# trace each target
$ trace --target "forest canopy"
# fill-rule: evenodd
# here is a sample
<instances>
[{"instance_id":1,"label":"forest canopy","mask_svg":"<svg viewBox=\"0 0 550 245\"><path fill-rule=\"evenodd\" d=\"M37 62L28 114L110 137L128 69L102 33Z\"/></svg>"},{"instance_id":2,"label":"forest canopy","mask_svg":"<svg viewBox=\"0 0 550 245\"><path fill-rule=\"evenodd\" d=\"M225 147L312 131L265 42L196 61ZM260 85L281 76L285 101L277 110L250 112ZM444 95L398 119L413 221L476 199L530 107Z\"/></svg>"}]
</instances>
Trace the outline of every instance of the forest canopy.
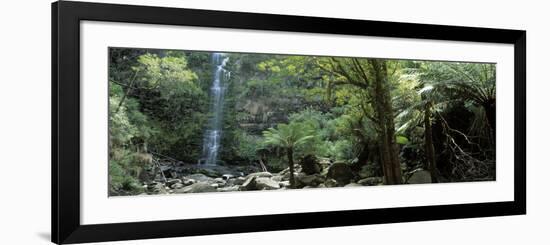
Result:
<instances>
[{"instance_id":1,"label":"forest canopy","mask_svg":"<svg viewBox=\"0 0 550 245\"><path fill-rule=\"evenodd\" d=\"M276 54L220 53L174 50L109 48L109 195L125 195L283 189L479 181L495 180L496 64L368 58L283 55Z\"/></svg>"}]
</instances>

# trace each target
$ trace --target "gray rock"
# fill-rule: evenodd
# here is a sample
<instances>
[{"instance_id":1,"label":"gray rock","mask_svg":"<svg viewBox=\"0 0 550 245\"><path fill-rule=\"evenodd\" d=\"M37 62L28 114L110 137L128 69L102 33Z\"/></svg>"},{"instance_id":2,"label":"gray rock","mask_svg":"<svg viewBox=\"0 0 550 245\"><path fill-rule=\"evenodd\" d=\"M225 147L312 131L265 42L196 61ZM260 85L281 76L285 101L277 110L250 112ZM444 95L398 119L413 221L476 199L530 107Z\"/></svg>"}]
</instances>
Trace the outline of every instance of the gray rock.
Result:
<instances>
[{"instance_id":1,"label":"gray rock","mask_svg":"<svg viewBox=\"0 0 550 245\"><path fill-rule=\"evenodd\" d=\"M252 173L246 176L246 179L254 177L267 177L269 178L273 176L271 173L267 172L255 172L257 173Z\"/></svg>"},{"instance_id":2,"label":"gray rock","mask_svg":"<svg viewBox=\"0 0 550 245\"><path fill-rule=\"evenodd\" d=\"M147 191L151 193L164 193L166 192L165 185L161 183L156 182L152 182L147 185Z\"/></svg>"},{"instance_id":3,"label":"gray rock","mask_svg":"<svg viewBox=\"0 0 550 245\"><path fill-rule=\"evenodd\" d=\"M171 186L177 183L182 183L182 180L178 179L169 179L166 181L166 185L169 186Z\"/></svg>"},{"instance_id":4,"label":"gray rock","mask_svg":"<svg viewBox=\"0 0 550 245\"><path fill-rule=\"evenodd\" d=\"M324 179L320 174L306 175L299 174L296 179L298 183L304 186L313 186L315 187L324 182Z\"/></svg>"},{"instance_id":5,"label":"gray rock","mask_svg":"<svg viewBox=\"0 0 550 245\"><path fill-rule=\"evenodd\" d=\"M187 179L192 179L196 181L197 182L205 182L210 181L213 179L203 174L199 174L201 173L197 174L194 174L186 176Z\"/></svg>"},{"instance_id":6,"label":"gray rock","mask_svg":"<svg viewBox=\"0 0 550 245\"><path fill-rule=\"evenodd\" d=\"M172 184L170 187L170 188L175 189L179 189L184 187L185 186L181 183L174 183L176 184Z\"/></svg>"},{"instance_id":7,"label":"gray rock","mask_svg":"<svg viewBox=\"0 0 550 245\"><path fill-rule=\"evenodd\" d=\"M410 178L408 179L407 183L412 184L433 183L432 182L430 172L425 170L416 170L418 171L414 171L414 172Z\"/></svg>"},{"instance_id":8,"label":"gray rock","mask_svg":"<svg viewBox=\"0 0 550 245\"><path fill-rule=\"evenodd\" d=\"M256 184L256 189L261 190L269 190L278 189L280 188L279 183L266 177L259 177L255 179Z\"/></svg>"},{"instance_id":9,"label":"gray rock","mask_svg":"<svg viewBox=\"0 0 550 245\"><path fill-rule=\"evenodd\" d=\"M226 181L221 178L216 178L215 180L214 178L214 183L218 184L219 188L220 187L226 186L227 182L228 181Z\"/></svg>"},{"instance_id":10,"label":"gray rock","mask_svg":"<svg viewBox=\"0 0 550 245\"><path fill-rule=\"evenodd\" d=\"M290 179L290 172L288 172L283 175L282 176L282 181L285 181ZM305 173L295 172L294 173L295 179L299 177L300 175L304 176L306 175Z\"/></svg>"},{"instance_id":11,"label":"gray rock","mask_svg":"<svg viewBox=\"0 0 550 245\"><path fill-rule=\"evenodd\" d=\"M256 190L256 177L254 176L251 177L246 179L242 185L240 186L239 190L247 191L248 190Z\"/></svg>"},{"instance_id":12,"label":"gray rock","mask_svg":"<svg viewBox=\"0 0 550 245\"><path fill-rule=\"evenodd\" d=\"M278 174L283 176L287 175L288 176L289 171L290 171L288 167L286 168L278 173ZM294 167L294 172L297 173L302 171L302 169L301 165L297 164L295 164Z\"/></svg>"},{"instance_id":13,"label":"gray rock","mask_svg":"<svg viewBox=\"0 0 550 245\"><path fill-rule=\"evenodd\" d=\"M217 191L222 192L226 192L239 191L240 186L239 185L235 185L233 186L218 188Z\"/></svg>"},{"instance_id":14,"label":"gray rock","mask_svg":"<svg viewBox=\"0 0 550 245\"><path fill-rule=\"evenodd\" d=\"M290 182L288 181L281 181L280 183L279 181L279 186L282 188L286 188L290 187Z\"/></svg>"},{"instance_id":15,"label":"gray rock","mask_svg":"<svg viewBox=\"0 0 550 245\"><path fill-rule=\"evenodd\" d=\"M227 185L242 185L246 180L246 178L242 177L236 177L238 178L234 178L227 180Z\"/></svg>"},{"instance_id":16,"label":"gray rock","mask_svg":"<svg viewBox=\"0 0 550 245\"><path fill-rule=\"evenodd\" d=\"M184 186L188 186L196 183L198 182L194 179L184 179L182 183Z\"/></svg>"},{"instance_id":17,"label":"gray rock","mask_svg":"<svg viewBox=\"0 0 550 245\"><path fill-rule=\"evenodd\" d=\"M363 186L363 185L356 183L350 183L344 186L345 187L350 187Z\"/></svg>"},{"instance_id":18,"label":"gray rock","mask_svg":"<svg viewBox=\"0 0 550 245\"><path fill-rule=\"evenodd\" d=\"M372 186L381 184L383 181L384 180L380 177L367 177L369 178L365 178L358 181L357 183L366 186Z\"/></svg>"},{"instance_id":19,"label":"gray rock","mask_svg":"<svg viewBox=\"0 0 550 245\"><path fill-rule=\"evenodd\" d=\"M217 185L204 182L200 182L187 186L183 188L174 190L174 193L197 193L210 192L214 192L218 191L216 189Z\"/></svg>"},{"instance_id":20,"label":"gray rock","mask_svg":"<svg viewBox=\"0 0 550 245\"><path fill-rule=\"evenodd\" d=\"M228 180L235 177L234 175L230 174L224 174L223 176L222 174L222 179L227 181Z\"/></svg>"},{"instance_id":21,"label":"gray rock","mask_svg":"<svg viewBox=\"0 0 550 245\"><path fill-rule=\"evenodd\" d=\"M327 179L324 183L326 187L330 187L329 188L338 186L338 182L336 180L332 179Z\"/></svg>"},{"instance_id":22,"label":"gray rock","mask_svg":"<svg viewBox=\"0 0 550 245\"><path fill-rule=\"evenodd\" d=\"M284 169L277 174L280 175L282 176L289 172L289 170L290 169L286 168Z\"/></svg>"},{"instance_id":23,"label":"gray rock","mask_svg":"<svg viewBox=\"0 0 550 245\"><path fill-rule=\"evenodd\" d=\"M274 175L274 176L270 178L274 181L281 182L283 180L283 176L279 175Z\"/></svg>"}]
</instances>

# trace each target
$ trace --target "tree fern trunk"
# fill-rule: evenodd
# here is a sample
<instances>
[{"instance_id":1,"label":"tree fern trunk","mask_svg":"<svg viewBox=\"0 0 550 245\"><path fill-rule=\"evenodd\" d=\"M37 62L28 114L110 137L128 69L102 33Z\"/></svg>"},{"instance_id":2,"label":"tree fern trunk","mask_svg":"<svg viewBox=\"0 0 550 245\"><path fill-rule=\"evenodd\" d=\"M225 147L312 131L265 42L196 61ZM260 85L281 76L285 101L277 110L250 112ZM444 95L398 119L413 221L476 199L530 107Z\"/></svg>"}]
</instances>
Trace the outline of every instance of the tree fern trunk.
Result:
<instances>
[{"instance_id":1,"label":"tree fern trunk","mask_svg":"<svg viewBox=\"0 0 550 245\"><path fill-rule=\"evenodd\" d=\"M432 183L438 183L437 176L437 168L435 158L435 151L433 143L433 135L431 121L431 113L432 103L428 101L425 106L424 115L424 131L425 141L425 152L428 163L428 167L431 177Z\"/></svg>"},{"instance_id":2,"label":"tree fern trunk","mask_svg":"<svg viewBox=\"0 0 550 245\"><path fill-rule=\"evenodd\" d=\"M293 190L296 186L295 183L294 172L294 168L293 153L293 149L291 148L287 148L287 154L289 165L289 175L290 173L289 179L291 188L293 188Z\"/></svg>"}]
</instances>

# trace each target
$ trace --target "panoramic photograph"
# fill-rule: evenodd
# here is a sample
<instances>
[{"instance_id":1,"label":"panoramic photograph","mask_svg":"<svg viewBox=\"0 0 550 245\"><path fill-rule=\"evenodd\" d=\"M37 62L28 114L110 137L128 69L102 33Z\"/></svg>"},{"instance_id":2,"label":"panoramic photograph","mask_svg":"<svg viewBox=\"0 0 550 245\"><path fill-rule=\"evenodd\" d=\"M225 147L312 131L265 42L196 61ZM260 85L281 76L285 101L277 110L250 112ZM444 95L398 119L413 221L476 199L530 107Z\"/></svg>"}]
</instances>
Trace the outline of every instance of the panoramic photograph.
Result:
<instances>
[{"instance_id":1,"label":"panoramic photograph","mask_svg":"<svg viewBox=\"0 0 550 245\"><path fill-rule=\"evenodd\" d=\"M109 179L108 196L126 196L251 191L268 191L319 188L371 188L382 185L434 184L461 182L496 181L496 122L496 64L490 63L373 58L249 53L110 47L108 79L109 87Z\"/></svg>"}]
</instances>

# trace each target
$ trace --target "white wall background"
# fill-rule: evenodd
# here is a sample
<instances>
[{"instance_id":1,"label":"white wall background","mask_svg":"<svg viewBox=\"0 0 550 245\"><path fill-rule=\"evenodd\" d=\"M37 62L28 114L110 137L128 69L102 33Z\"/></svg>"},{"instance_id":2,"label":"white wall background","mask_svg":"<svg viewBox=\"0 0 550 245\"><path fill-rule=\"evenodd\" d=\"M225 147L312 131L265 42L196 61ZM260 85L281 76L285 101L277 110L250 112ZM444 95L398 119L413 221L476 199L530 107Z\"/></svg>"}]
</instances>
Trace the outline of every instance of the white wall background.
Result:
<instances>
[{"instance_id":1,"label":"white wall background","mask_svg":"<svg viewBox=\"0 0 550 245\"><path fill-rule=\"evenodd\" d=\"M550 39L548 11L544 1L479 1L473 0L451 1L423 0L409 1L403 0L367 1L339 0L335 1L319 0L224 0L119 0L118 3L126 3L237 11L319 16L425 23L520 29L528 30L527 57L527 106L528 215L524 216L421 222L394 224L239 234L105 243L110 244L282 244L340 244L344 243L375 244L390 240L390 244L480 244L515 243L548 244L550 240L547 234L550 216L550 193L546 179L550 172L548 141L550 134L546 126L550 118L548 109L550 88L547 72ZM0 111L2 116L0 122L0 184L1 199L0 206L0 244L48 244L50 225L50 1L38 0L5 1L0 10L0 82Z\"/></svg>"}]
</instances>

